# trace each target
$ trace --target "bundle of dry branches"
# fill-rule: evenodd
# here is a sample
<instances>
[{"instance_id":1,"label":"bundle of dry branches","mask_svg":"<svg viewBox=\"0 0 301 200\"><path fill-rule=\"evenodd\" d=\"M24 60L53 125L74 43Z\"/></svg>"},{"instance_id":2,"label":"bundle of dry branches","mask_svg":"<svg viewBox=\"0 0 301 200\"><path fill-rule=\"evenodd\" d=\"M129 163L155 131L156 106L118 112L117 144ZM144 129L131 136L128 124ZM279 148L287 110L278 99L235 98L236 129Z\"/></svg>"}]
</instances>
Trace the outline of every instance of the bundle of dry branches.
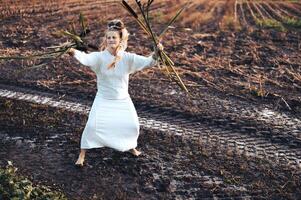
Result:
<instances>
[{"instance_id":1,"label":"bundle of dry branches","mask_svg":"<svg viewBox=\"0 0 301 200\"><path fill-rule=\"evenodd\" d=\"M161 32L158 36L154 33L151 27L150 21L150 17L149 13L151 4L155 1L153 0L148 0L146 4L141 4L141 0L135 0L136 4L137 4L140 11L140 15L141 15L143 20L141 20L138 16L137 12L135 12L133 8L125 1L123 0L121 4L136 21L142 28L151 38L154 44L155 49L156 48L159 42L169 27L183 11L187 4L180 9L176 14L168 23ZM157 50L160 60L164 67L163 69L165 69L169 78L177 83L183 90L189 94L189 93L185 85L176 71L174 67L174 63L166 53L166 52L160 49Z\"/></svg>"},{"instance_id":2,"label":"bundle of dry branches","mask_svg":"<svg viewBox=\"0 0 301 200\"><path fill-rule=\"evenodd\" d=\"M18 55L16 56L0 56L0 60L22 60L29 59L27 60L34 59L47 59L45 58L55 59L61 56L66 53L67 53L70 48L75 48L84 51L88 50L88 48L97 49L99 49L98 48L85 42L84 42L83 38L87 36L87 35L90 31L87 24L87 21L81 12L79 16L79 21L81 28L79 35L75 29L75 26L73 22L69 24L71 24L69 30L62 30L52 33L52 37L53 36L57 38L66 38L67 42L61 44L56 46L47 47L47 49L51 49L51 51L43 53L35 54L27 56Z\"/></svg>"}]
</instances>

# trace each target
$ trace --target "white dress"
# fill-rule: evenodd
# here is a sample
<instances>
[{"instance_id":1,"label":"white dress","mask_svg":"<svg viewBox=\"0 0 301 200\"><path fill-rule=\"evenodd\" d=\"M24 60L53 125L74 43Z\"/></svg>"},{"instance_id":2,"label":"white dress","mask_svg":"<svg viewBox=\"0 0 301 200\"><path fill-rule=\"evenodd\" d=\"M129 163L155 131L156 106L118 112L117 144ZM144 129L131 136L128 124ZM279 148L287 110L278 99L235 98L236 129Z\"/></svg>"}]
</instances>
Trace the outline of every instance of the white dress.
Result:
<instances>
[{"instance_id":1,"label":"white dress","mask_svg":"<svg viewBox=\"0 0 301 200\"><path fill-rule=\"evenodd\" d=\"M121 59L115 64L115 68L110 69L106 68L114 61L114 56L107 50L99 52L93 52L88 54L77 50L75 51L74 57L82 64L91 68L96 73L97 79L97 93L93 102L88 118L88 120L84 129L81 140L81 149L87 149L103 147L109 147L121 151L126 151L136 147L139 134L139 130L140 126L136 110L130 97L128 91L129 74L133 73L142 69L156 65L156 61L151 57L146 57L124 51L119 52Z\"/></svg>"}]
</instances>

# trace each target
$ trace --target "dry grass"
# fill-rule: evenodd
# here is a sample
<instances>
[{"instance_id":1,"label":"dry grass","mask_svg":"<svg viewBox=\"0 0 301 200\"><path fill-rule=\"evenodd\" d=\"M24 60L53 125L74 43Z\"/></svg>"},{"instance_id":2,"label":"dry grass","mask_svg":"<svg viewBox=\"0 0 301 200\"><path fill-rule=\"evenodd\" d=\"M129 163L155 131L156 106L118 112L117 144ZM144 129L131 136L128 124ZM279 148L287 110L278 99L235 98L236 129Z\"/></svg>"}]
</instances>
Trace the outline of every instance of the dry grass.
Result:
<instances>
[{"instance_id":1,"label":"dry grass","mask_svg":"<svg viewBox=\"0 0 301 200\"><path fill-rule=\"evenodd\" d=\"M236 0L214 0L210 1L204 0L192 0L190 5L177 21L183 26L199 30L210 27L215 30L219 29L226 30L239 30L247 25L244 21L238 20L245 17L243 16L247 10L243 10L243 12L238 12L240 5L246 3L250 4L249 11L254 14L253 18L257 21L261 22L256 25L260 28L265 27L271 28L276 26L269 26L274 19L270 17L262 6L262 4L270 4L276 7L276 12L280 12L284 19L288 18L291 20L285 20L295 28L300 28L298 19L300 19L301 12L300 9L300 3L293 1L276 1L268 0L264 1ZM107 0L94 2L90 0L70 0L64 1L60 0L36 1L31 1L27 0L23 1L20 0L16 2L0 5L0 16L12 16L16 14L23 16L29 16L30 13L41 13L46 12L54 14L67 13L66 17L71 17L73 12L75 15L81 11L90 19L98 20L103 22L107 19L122 17L128 16L127 15L118 4L119 0ZM154 18L160 23L164 23L180 9L187 1L173 0L156 0L152 8L158 11ZM118 15L116 12L111 14L110 10L115 8L119 10ZM262 24L267 24L267 26L262 26ZM131 0L130 4L134 4ZM261 21L267 21L266 23Z\"/></svg>"}]
</instances>

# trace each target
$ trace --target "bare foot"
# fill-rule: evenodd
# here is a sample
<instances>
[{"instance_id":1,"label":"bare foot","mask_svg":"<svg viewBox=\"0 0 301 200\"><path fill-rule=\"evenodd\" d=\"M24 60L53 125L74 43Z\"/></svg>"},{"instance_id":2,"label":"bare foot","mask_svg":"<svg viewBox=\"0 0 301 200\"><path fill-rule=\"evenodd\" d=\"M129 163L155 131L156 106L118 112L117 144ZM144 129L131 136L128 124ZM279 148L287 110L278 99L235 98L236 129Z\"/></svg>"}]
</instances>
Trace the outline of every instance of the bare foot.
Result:
<instances>
[{"instance_id":1,"label":"bare foot","mask_svg":"<svg viewBox=\"0 0 301 200\"><path fill-rule=\"evenodd\" d=\"M78 159L75 164L77 166L82 167L84 164L85 157L86 153L86 149L81 149L80 152Z\"/></svg>"},{"instance_id":2,"label":"bare foot","mask_svg":"<svg viewBox=\"0 0 301 200\"><path fill-rule=\"evenodd\" d=\"M84 158L81 156L79 156L79 157L75 164L76 166L83 167L84 163Z\"/></svg>"},{"instance_id":3,"label":"bare foot","mask_svg":"<svg viewBox=\"0 0 301 200\"><path fill-rule=\"evenodd\" d=\"M131 149L130 151L134 156L138 156L142 153L139 151L134 148L135 149Z\"/></svg>"}]
</instances>

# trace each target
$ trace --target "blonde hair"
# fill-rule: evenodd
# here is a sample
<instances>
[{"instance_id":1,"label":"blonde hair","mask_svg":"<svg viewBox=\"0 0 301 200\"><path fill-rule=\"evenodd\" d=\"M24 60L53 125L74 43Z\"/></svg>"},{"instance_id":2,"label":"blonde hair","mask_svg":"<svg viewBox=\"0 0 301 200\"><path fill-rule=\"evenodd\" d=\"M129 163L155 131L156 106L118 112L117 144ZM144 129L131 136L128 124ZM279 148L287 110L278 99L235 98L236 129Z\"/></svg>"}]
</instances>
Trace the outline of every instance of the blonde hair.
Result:
<instances>
[{"instance_id":1,"label":"blonde hair","mask_svg":"<svg viewBox=\"0 0 301 200\"><path fill-rule=\"evenodd\" d=\"M105 35L103 38L103 40L100 46L100 50L103 51L107 46L107 33L110 31L115 31L119 33L120 39L120 43L113 54L115 57L113 61L108 67L108 69L110 69L114 68L116 63L121 59L121 56L119 55L118 54L119 51L125 51L126 47L127 49L128 38L129 34L122 21L117 19L111 21L110 22L109 20L107 30L105 31Z\"/></svg>"}]
</instances>

